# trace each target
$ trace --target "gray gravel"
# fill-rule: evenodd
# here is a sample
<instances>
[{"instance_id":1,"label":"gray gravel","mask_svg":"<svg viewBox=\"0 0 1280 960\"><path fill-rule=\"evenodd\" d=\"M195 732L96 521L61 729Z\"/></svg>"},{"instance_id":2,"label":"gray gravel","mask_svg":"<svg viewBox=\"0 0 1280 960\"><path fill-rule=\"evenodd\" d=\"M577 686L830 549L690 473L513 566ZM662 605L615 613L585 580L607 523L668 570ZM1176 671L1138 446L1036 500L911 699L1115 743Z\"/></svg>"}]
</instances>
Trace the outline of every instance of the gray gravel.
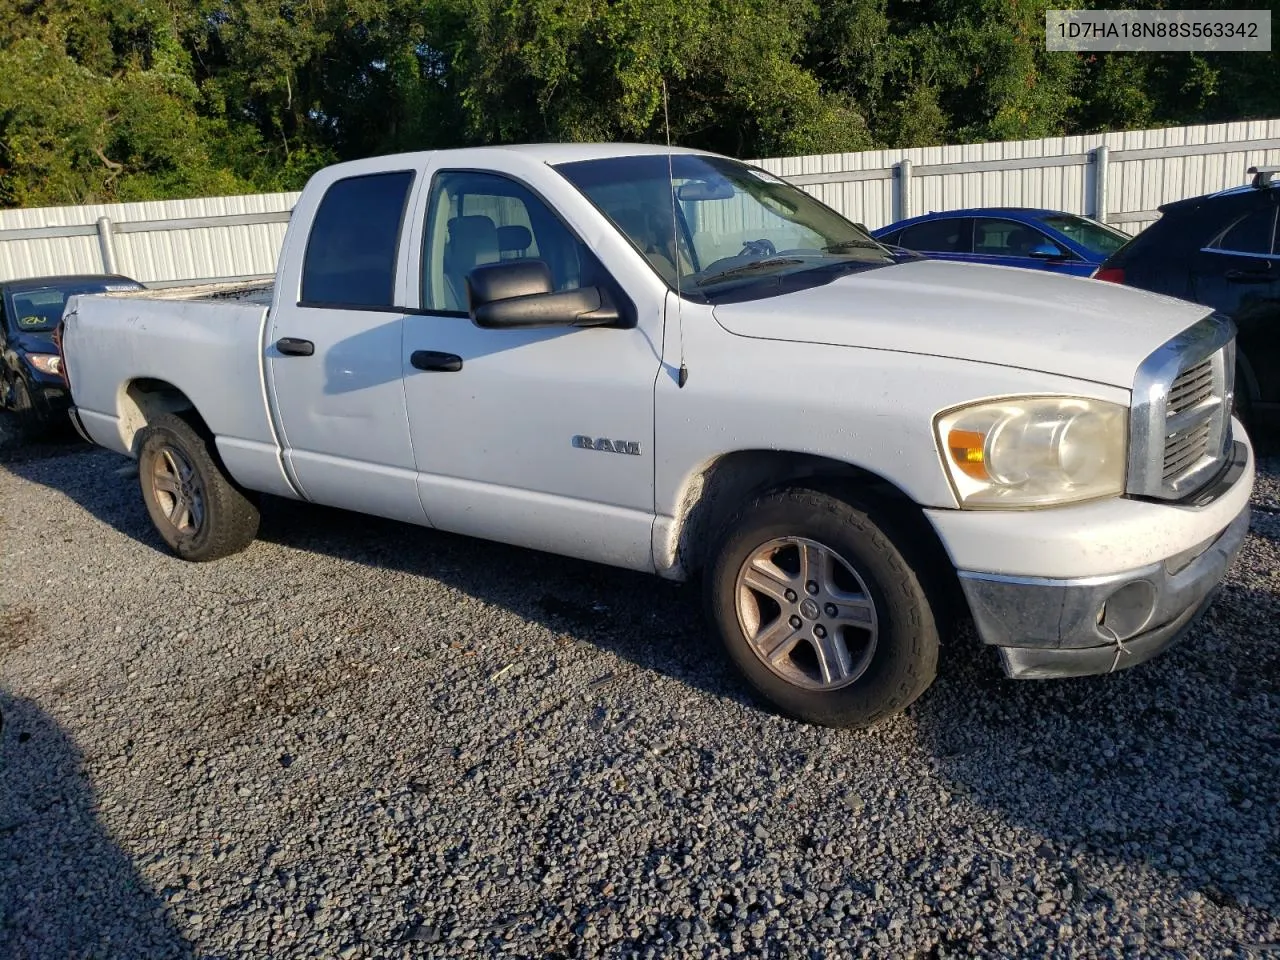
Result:
<instances>
[{"instance_id":1,"label":"gray gravel","mask_svg":"<svg viewBox=\"0 0 1280 960\"><path fill-rule=\"evenodd\" d=\"M752 704L703 631L695 592L637 575L296 504L271 503L260 541L244 554L212 565L187 565L161 552L122 458L70 444L0 450L0 953L3 958L142 957L730 956L1276 956L1280 933L1280 460L1259 483L1252 534L1221 598L1191 639L1153 664L1108 678L1048 683L1007 682L971 638L945 651L938 683L906 715L868 733L819 730L780 719Z\"/></svg>"}]
</instances>

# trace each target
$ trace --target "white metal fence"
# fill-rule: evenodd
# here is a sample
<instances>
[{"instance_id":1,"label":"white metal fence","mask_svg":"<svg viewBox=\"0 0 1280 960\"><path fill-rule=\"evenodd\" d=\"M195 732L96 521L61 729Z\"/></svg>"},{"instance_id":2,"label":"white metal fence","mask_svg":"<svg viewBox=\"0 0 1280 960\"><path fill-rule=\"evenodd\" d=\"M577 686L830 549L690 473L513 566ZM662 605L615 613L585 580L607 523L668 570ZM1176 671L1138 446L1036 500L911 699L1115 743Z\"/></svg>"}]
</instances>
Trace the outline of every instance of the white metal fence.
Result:
<instances>
[{"instance_id":1,"label":"white metal fence","mask_svg":"<svg viewBox=\"0 0 1280 960\"><path fill-rule=\"evenodd\" d=\"M266 194L118 204L0 210L0 279L75 273L117 272L148 282L260 276L273 273L291 209L298 198L298 193Z\"/></svg>"},{"instance_id":2,"label":"white metal fence","mask_svg":"<svg viewBox=\"0 0 1280 960\"><path fill-rule=\"evenodd\" d=\"M797 183L834 208L873 229L899 219L932 211L982 206L1034 206L1086 214L1134 233L1156 219L1160 204L1245 183L1248 166L1280 162L1280 119L1021 141L767 159L760 165ZM296 192L174 201L0 211L0 279L81 272L115 271L149 283L262 276L272 274Z\"/></svg>"},{"instance_id":3,"label":"white metal fence","mask_svg":"<svg viewBox=\"0 0 1280 960\"><path fill-rule=\"evenodd\" d=\"M1248 166L1280 162L1280 119L1018 141L770 159L761 166L802 186L829 205L873 229L901 219L935 211L988 206L1023 206L1055 209L1091 216L1134 234L1155 220L1161 204L1246 183Z\"/></svg>"}]
</instances>

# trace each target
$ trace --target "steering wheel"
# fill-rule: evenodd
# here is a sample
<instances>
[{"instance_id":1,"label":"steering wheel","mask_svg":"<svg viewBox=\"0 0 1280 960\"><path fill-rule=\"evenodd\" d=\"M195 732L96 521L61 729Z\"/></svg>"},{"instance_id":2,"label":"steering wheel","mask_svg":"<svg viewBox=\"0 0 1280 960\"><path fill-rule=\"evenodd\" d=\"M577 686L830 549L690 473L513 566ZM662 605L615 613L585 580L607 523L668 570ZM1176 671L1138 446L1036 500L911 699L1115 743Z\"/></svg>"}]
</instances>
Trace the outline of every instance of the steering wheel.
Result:
<instances>
[{"instance_id":1,"label":"steering wheel","mask_svg":"<svg viewBox=\"0 0 1280 960\"><path fill-rule=\"evenodd\" d=\"M772 256L776 254L776 248L772 241L766 238L756 240L750 240L745 242L743 247L738 256L754 255L757 256Z\"/></svg>"}]
</instances>

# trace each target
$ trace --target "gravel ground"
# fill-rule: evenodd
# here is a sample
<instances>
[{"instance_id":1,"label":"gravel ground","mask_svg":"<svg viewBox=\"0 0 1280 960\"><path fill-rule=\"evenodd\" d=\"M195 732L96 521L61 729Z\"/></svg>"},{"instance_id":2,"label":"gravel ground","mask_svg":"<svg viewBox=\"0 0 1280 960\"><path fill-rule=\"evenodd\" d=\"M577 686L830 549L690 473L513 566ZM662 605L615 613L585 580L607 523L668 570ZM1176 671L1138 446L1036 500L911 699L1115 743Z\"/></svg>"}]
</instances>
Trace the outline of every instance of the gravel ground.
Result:
<instances>
[{"instance_id":1,"label":"gravel ground","mask_svg":"<svg viewBox=\"0 0 1280 960\"><path fill-rule=\"evenodd\" d=\"M703 632L694 591L641 576L301 505L271 503L260 541L244 554L212 565L187 565L159 550L125 460L70 443L0 451L0 952L4 958L135 957L643 957L1276 956L1280 941L1280 460L1271 459L1258 485L1252 534L1219 602L1186 643L1145 667L1106 678L1040 683L1007 682L972 637L945 650L938 683L905 715L867 733L827 731L782 720L753 704Z\"/></svg>"}]
</instances>

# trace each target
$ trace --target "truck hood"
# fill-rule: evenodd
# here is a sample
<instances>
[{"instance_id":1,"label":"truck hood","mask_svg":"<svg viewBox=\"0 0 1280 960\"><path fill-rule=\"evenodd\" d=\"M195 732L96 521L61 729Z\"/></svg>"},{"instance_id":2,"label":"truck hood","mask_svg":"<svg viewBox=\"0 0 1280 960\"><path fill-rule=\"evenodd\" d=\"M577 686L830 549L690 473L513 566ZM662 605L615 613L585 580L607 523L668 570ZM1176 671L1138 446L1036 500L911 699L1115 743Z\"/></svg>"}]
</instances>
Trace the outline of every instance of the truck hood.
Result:
<instances>
[{"instance_id":1,"label":"truck hood","mask_svg":"<svg viewBox=\"0 0 1280 960\"><path fill-rule=\"evenodd\" d=\"M1115 284L1024 269L932 260L920 260L843 276L829 283L776 297L715 305L714 316L723 329L738 336L913 353L1001 365L1131 388L1138 365L1158 347L1211 311L1202 306Z\"/></svg>"}]
</instances>

